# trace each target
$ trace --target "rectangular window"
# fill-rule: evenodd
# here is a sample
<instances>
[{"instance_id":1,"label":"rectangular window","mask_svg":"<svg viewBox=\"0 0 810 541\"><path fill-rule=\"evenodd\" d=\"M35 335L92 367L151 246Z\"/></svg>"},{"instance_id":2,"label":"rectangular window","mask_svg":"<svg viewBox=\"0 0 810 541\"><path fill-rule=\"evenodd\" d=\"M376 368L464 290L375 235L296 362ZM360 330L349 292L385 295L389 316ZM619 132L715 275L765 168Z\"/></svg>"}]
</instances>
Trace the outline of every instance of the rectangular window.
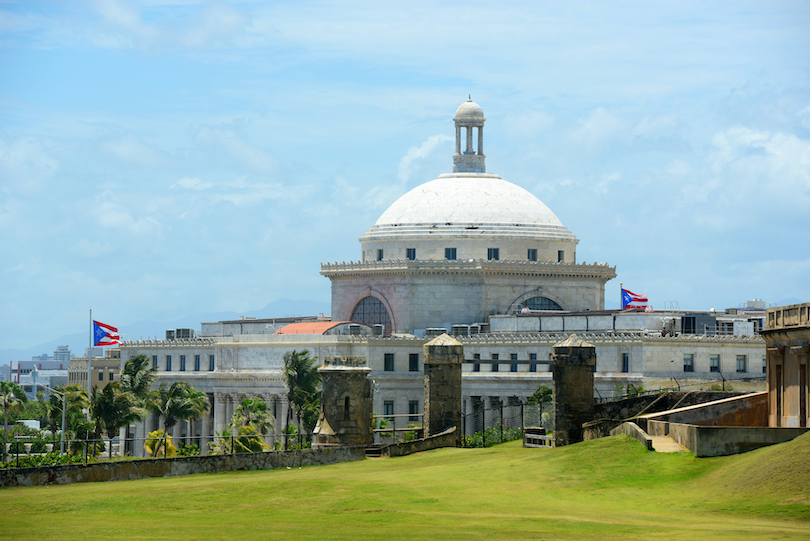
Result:
<instances>
[{"instance_id":1,"label":"rectangular window","mask_svg":"<svg viewBox=\"0 0 810 541\"><path fill-rule=\"evenodd\" d=\"M152 367L156 369L157 369L158 365L158 357L157 355L153 355L152 358Z\"/></svg>"},{"instance_id":2,"label":"rectangular window","mask_svg":"<svg viewBox=\"0 0 810 541\"><path fill-rule=\"evenodd\" d=\"M387 417L395 415L394 414L394 401L390 400L386 400L383 404L383 415Z\"/></svg>"},{"instance_id":3,"label":"rectangular window","mask_svg":"<svg viewBox=\"0 0 810 541\"><path fill-rule=\"evenodd\" d=\"M487 259L490 260L499 260L499 248L488 248L487 255Z\"/></svg>"},{"instance_id":4,"label":"rectangular window","mask_svg":"<svg viewBox=\"0 0 810 541\"><path fill-rule=\"evenodd\" d=\"M529 367L529 371L532 372L537 372L537 364L533 362L532 362ZM535 353L530 353L528 358L532 361L536 361L537 359L537 354Z\"/></svg>"},{"instance_id":5,"label":"rectangular window","mask_svg":"<svg viewBox=\"0 0 810 541\"><path fill-rule=\"evenodd\" d=\"M718 354L711 354L710 357L710 372L720 372L720 355Z\"/></svg>"},{"instance_id":6,"label":"rectangular window","mask_svg":"<svg viewBox=\"0 0 810 541\"><path fill-rule=\"evenodd\" d=\"M448 260L456 260L457 258L457 249L455 248L445 248L445 258Z\"/></svg>"},{"instance_id":7,"label":"rectangular window","mask_svg":"<svg viewBox=\"0 0 810 541\"><path fill-rule=\"evenodd\" d=\"M747 355L736 355L736 372L741 373L747 372Z\"/></svg>"},{"instance_id":8,"label":"rectangular window","mask_svg":"<svg viewBox=\"0 0 810 541\"><path fill-rule=\"evenodd\" d=\"M111 370L108 374L108 379L109 381L113 381L114 379L114 372L112 371Z\"/></svg>"},{"instance_id":9,"label":"rectangular window","mask_svg":"<svg viewBox=\"0 0 810 541\"><path fill-rule=\"evenodd\" d=\"M694 354L683 354L683 372L694 372Z\"/></svg>"},{"instance_id":10,"label":"rectangular window","mask_svg":"<svg viewBox=\"0 0 810 541\"><path fill-rule=\"evenodd\" d=\"M494 362L491 365L491 372L498 372L499 370L499 366L497 362ZM491 358L493 361L497 361L499 358L499 354L492 354Z\"/></svg>"},{"instance_id":11,"label":"rectangular window","mask_svg":"<svg viewBox=\"0 0 810 541\"><path fill-rule=\"evenodd\" d=\"M518 364L516 363L512 363L510 367L510 371L513 372L517 372L518 370ZM514 361L518 360L518 354L514 353L513 353L511 354L510 355L510 360Z\"/></svg>"},{"instance_id":12,"label":"rectangular window","mask_svg":"<svg viewBox=\"0 0 810 541\"><path fill-rule=\"evenodd\" d=\"M418 363L419 355L417 354L409 354L409 371L413 372L417 372L419 370Z\"/></svg>"},{"instance_id":13,"label":"rectangular window","mask_svg":"<svg viewBox=\"0 0 810 541\"><path fill-rule=\"evenodd\" d=\"M408 412L411 417L409 417L409 423L419 423L419 417L417 416L419 407L419 403L418 400L411 400L408 407L409 411Z\"/></svg>"},{"instance_id":14,"label":"rectangular window","mask_svg":"<svg viewBox=\"0 0 810 541\"><path fill-rule=\"evenodd\" d=\"M201 367L201 356L199 355L195 355L195 366L194 370L196 371L200 371Z\"/></svg>"},{"instance_id":15,"label":"rectangular window","mask_svg":"<svg viewBox=\"0 0 810 541\"><path fill-rule=\"evenodd\" d=\"M622 353L622 372L627 373L629 372L629 353Z\"/></svg>"},{"instance_id":16,"label":"rectangular window","mask_svg":"<svg viewBox=\"0 0 810 541\"><path fill-rule=\"evenodd\" d=\"M762 359L762 373L765 374L767 370L766 356L763 356Z\"/></svg>"},{"instance_id":17,"label":"rectangular window","mask_svg":"<svg viewBox=\"0 0 810 541\"><path fill-rule=\"evenodd\" d=\"M99 370L98 375L98 379L99 381L103 381L104 377L103 370Z\"/></svg>"},{"instance_id":18,"label":"rectangular window","mask_svg":"<svg viewBox=\"0 0 810 541\"><path fill-rule=\"evenodd\" d=\"M172 357L171 355L167 355L166 358L166 371L172 371Z\"/></svg>"},{"instance_id":19,"label":"rectangular window","mask_svg":"<svg viewBox=\"0 0 810 541\"><path fill-rule=\"evenodd\" d=\"M384 252L384 250L382 249L378 249L377 252L377 260L379 261L383 260Z\"/></svg>"},{"instance_id":20,"label":"rectangular window","mask_svg":"<svg viewBox=\"0 0 810 541\"><path fill-rule=\"evenodd\" d=\"M209 355L209 371L214 371L215 365L215 356L213 355Z\"/></svg>"},{"instance_id":21,"label":"rectangular window","mask_svg":"<svg viewBox=\"0 0 810 541\"><path fill-rule=\"evenodd\" d=\"M392 353L385 353L384 356L384 371L394 371L394 354Z\"/></svg>"},{"instance_id":22,"label":"rectangular window","mask_svg":"<svg viewBox=\"0 0 810 541\"><path fill-rule=\"evenodd\" d=\"M180 371L185 371L186 369L186 355L181 355L180 358Z\"/></svg>"},{"instance_id":23,"label":"rectangular window","mask_svg":"<svg viewBox=\"0 0 810 541\"><path fill-rule=\"evenodd\" d=\"M558 262L564 262L564 252L563 250L559 250L558 253Z\"/></svg>"},{"instance_id":24,"label":"rectangular window","mask_svg":"<svg viewBox=\"0 0 810 541\"><path fill-rule=\"evenodd\" d=\"M537 261L537 249L528 249L527 258L530 261Z\"/></svg>"},{"instance_id":25,"label":"rectangular window","mask_svg":"<svg viewBox=\"0 0 810 541\"><path fill-rule=\"evenodd\" d=\"M415 260L416 258L416 249L414 248L407 248L406 251L406 256L408 260Z\"/></svg>"},{"instance_id":26,"label":"rectangular window","mask_svg":"<svg viewBox=\"0 0 810 541\"><path fill-rule=\"evenodd\" d=\"M473 372L480 372L480 364L476 361L473 366ZM480 361L480 354L477 353L473 355L474 360L478 361L479 359Z\"/></svg>"}]
</instances>

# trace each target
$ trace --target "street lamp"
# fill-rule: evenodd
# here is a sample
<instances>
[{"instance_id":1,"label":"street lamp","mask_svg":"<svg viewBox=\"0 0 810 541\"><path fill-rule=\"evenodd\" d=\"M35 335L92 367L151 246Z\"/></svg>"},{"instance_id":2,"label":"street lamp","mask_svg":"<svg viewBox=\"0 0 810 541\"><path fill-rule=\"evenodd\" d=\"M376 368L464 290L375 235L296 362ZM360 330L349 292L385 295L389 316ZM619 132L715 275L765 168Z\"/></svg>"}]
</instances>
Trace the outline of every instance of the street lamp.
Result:
<instances>
[{"instance_id":1,"label":"street lamp","mask_svg":"<svg viewBox=\"0 0 810 541\"><path fill-rule=\"evenodd\" d=\"M34 382L33 385L40 387L46 388L50 391L62 396L62 423L61 436L60 455L63 455L65 452L65 445L66 423L66 391L59 391L46 385L39 383Z\"/></svg>"}]
</instances>

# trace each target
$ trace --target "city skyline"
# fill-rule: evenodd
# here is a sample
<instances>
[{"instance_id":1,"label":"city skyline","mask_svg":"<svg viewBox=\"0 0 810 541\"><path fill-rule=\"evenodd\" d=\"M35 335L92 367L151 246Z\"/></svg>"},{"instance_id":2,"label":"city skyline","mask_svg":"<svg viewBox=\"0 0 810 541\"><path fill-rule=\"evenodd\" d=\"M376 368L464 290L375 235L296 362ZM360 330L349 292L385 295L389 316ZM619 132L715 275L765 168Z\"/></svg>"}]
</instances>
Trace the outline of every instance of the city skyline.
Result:
<instances>
[{"instance_id":1,"label":"city skyline","mask_svg":"<svg viewBox=\"0 0 810 541\"><path fill-rule=\"evenodd\" d=\"M3 314L0 349L29 348L64 335L86 332L89 308L98 320L120 327L144 319L172 321L194 314L230 311L247 314L283 297L329 303L329 280L319 275L320 262L360 259L359 237L401 194L452 169L453 113L469 94L485 110L487 170L534 193L579 238L578 261L615 264L619 277L607 283L607 307L619 305L619 284L647 296L655 309L675 300L682 309L725 309L758 297L768 302L808 298L810 204L810 6L796 2L656 5L628 2L609 6L460 3L392 5L242 2L227 4L100 1L65 5L44 2L0 3L0 167L0 241Z\"/></svg>"}]
</instances>

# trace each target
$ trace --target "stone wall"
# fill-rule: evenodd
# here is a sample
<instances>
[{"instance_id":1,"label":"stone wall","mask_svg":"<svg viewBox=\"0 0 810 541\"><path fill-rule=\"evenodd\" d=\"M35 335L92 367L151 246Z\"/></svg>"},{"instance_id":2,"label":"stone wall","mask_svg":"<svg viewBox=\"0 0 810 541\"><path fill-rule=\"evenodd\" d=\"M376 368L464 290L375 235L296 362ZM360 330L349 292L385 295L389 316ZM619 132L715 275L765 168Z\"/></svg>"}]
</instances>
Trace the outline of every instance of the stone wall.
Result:
<instances>
[{"instance_id":1,"label":"stone wall","mask_svg":"<svg viewBox=\"0 0 810 541\"><path fill-rule=\"evenodd\" d=\"M462 384L461 369L464 358L464 348L458 341L445 334L434 339L424 345L424 400L425 408L423 425L427 436L437 435L452 427L458 428L454 433L455 445L460 445L460 435L462 408Z\"/></svg>"},{"instance_id":2,"label":"stone wall","mask_svg":"<svg viewBox=\"0 0 810 541\"><path fill-rule=\"evenodd\" d=\"M596 362L595 346L582 340L575 335L571 335L568 339L554 346L553 364L554 447L567 445L583 441L582 425L593 419L594 397L594 369Z\"/></svg>"},{"instance_id":3,"label":"stone wall","mask_svg":"<svg viewBox=\"0 0 810 541\"><path fill-rule=\"evenodd\" d=\"M164 477L204 473L217 473L229 471L277 469L277 468L321 465L365 459L365 447L337 447L328 448L227 455L184 457L164 459L148 459L117 462L98 463L86 465L66 465L36 468L25 468L0 470L0 486L31 486L139 479L153 477Z\"/></svg>"},{"instance_id":4,"label":"stone wall","mask_svg":"<svg viewBox=\"0 0 810 541\"><path fill-rule=\"evenodd\" d=\"M808 428L779 428L757 427L710 427L650 420L647 431L650 435L663 436L667 435L690 451L697 457L727 456L741 453L766 446L789 441L807 432Z\"/></svg>"},{"instance_id":5,"label":"stone wall","mask_svg":"<svg viewBox=\"0 0 810 541\"><path fill-rule=\"evenodd\" d=\"M727 398L706 403L642 415L636 418L637 424L646 430L650 421L660 421L676 423L687 423L691 425L716 426L761 427L768 426L767 392L761 392L746 395Z\"/></svg>"},{"instance_id":6,"label":"stone wall","mask_svg":"<svg viewBox=\"0 0 810 541\"><path fill-rule=\"evenodd\" d=\"M381 447L381 456L393 457L400 456L404 456L415 453L445 447L454 447L458 446L458 442L460 429L453 428L438 434L421 439L409 442L402 442Z\"/></svg>"}]
</instances>

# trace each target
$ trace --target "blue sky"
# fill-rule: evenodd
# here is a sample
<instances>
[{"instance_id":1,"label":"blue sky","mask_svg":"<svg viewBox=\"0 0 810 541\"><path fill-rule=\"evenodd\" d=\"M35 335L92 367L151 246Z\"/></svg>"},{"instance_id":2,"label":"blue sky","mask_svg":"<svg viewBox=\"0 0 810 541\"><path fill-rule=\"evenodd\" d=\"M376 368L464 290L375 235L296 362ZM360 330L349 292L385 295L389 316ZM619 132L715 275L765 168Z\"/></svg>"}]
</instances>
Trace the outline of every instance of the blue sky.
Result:
<instances>
[{"instance_id":1,"label":"blue sky","mask_svg":"<svg viewBox=\"0 0 810 541\"><path fill-rule=\"evenodd\" d=\"M732 308L748 300L810 299L810 2L553 3L549 2L116 2L0 2L0 340L0 348L23 348L86 329L89 308L99 320L119 326L144 319L173 320L190 314L226 310L248 312L281 298L329 301L329 281L319 275L320 262L359 259L358 237L403 193L452 169L452 114L469 93L485 109L487 169L535 193L579 237L578 260L616 264L619 277L607 284L608 301L618 302L620 281L661 309L669 300L691 309Z\"/></svg>"}]
</instances>

